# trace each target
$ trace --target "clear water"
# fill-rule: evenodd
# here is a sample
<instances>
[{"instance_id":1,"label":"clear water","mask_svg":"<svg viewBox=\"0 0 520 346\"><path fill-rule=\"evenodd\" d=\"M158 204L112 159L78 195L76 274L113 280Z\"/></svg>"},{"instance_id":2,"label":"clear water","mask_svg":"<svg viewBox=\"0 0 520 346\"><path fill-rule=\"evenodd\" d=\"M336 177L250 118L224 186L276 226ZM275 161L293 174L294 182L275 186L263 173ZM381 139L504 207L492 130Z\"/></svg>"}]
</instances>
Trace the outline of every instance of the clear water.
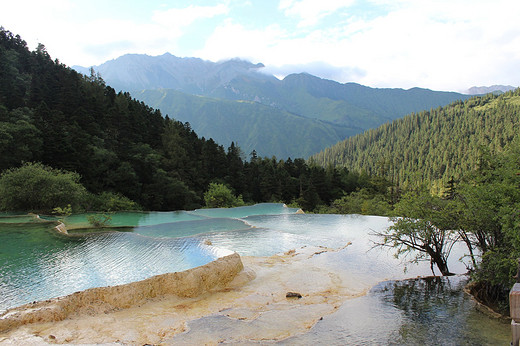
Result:
<instances>
[{"instance_id":1,"label":"clear water","mask_svg":"<svg viewBox=\"0 0 520 346\"><path fill-rule=\"evenodd\" d=\"M276 203L263 203L258 205L230 208L198 209L189 213L191 214L204 216L208 217L219 218L227 217L225 218L242 218L255 215L267 215L290 214L296 213L298 209L294 208L288 208L282 204Z\"/></svg>"},{"instance_id":2,"label":"clear water","mask_svg":"<svg viewBox=\"0 0 520 346\"><path fill-rule=\"evenodd\" d=\"M20 226L0 225L0 310L30 302L70 294L76 291L94 287L123 284L144 279L154 275L184 270L205 264L226 253L215 248L204 245L200 239L191 237L159 239L128 232L116 232L69 237L55 232L52 225L43 226L39 224L25 224Z\"/></svg>"},{"instance_id":3,"label":"clear water","mask_svg":"<svg viewBox=\"0 0 520 346\"><path fill-rule=\"evenodd\" d=\"M233 208L199 209L192 211L150 212L120 212L106 214L110 216L109 226L118 227L137 227L173 223L184 221L190 221L201 220L211 218L226 218L233 219L242 218L253 215L262 215L285 214L295 213L298 209L285 207L283 204L273 203L264 203L251 206ZM86 213L82 214L76 214L65 217L63 221L69 229L86 228L91 227L88 221L88 216L95 213ZM49 216L45 217L50 220L56 220L56 217Z\"/></svg>"},{"instance_id":4,"label":"clear water","mask_svg":"<svg viewBox=\"0 0 520 346\"><path fill-rule=\"evenodd\" d=\"M339 248L350 242L349 246L326 257L338 271L357 282L360 289L374 287L367 296L348 301L334 314L327 316L305 335L288 340L287 344L309 344L316 343L339 344L496 344L497 340L510 340L509 326L478 313L472 300L461 292L462 283L453 279L436 291L420 283L408 284L402 282L386 281L432 274L428 263L410 266L405 273L403 263L393 257L393 252L373 248L373 231L381 231L390 225L389 220L383 217L351 215L321 215L295 214L296 209L287 208L280 204L261 204L256 206L226 209L204 209L187 212L145 213L117 213L112 215L112 225L129 227L124 232L80 233L68 237L53 231L54 224L36 222L28 223L29 218L21 217L19 223L5 222L9 215L0 215L0 311L29 302L69 294L85 288L122 284L143 279L158 274L183 270L205 264L234 250L242 255L267 256L310 245ZM454 248L450 269L457 273L465 273L465 266L457 261L464 253L464 247ZM68 227L85 228L87 215L72 215L64 220Z\"/></svg>"},{"instance_id":5,"label":"clear water","mask_svg":"<svg viewBox=\"0 0 520 346\"><path fill-rule=\"evenodd\" d=\"M293 345L437 345L509 345L511 340L510 322L491 318L477 309L475 301L462 290L468 279L463 276L456 276L384 282L378 284L365 296L347 301L333 314L326 316L313 327L308 333L285 340L282 344Z\"/></svg>"},{"instance_id":6,"label":"clear water","mask_svg":"<svg viewBox=\"0 0 520 346\"><path fill-rule=\"evenodd\" d=\"M204 219L204 217L191 214L189 212L181 211L175 211L171 212L120 212L106 215L110 216L109 226L118 227L134 227L154 225L177 222L184 221L199 220ZM88 220L88 215L96 215L92 213L88 213L84 214L76 214L65 217L63 221L67 226L69 228L86 228L91 227Z\"/></svg>"},{"instance_id":7,"label":"clear water","mask_svg":"<svg viewBox=\"0 0 520 346\"><path fill-rule=\"evenodd\" d=\"M55 223L44 222L31 216L0 215L0 311L36 300L42 300L65 295L88 288L122 284L140 280L154 275L185 270L208 263L235 250L231 248L210 246L206 245L208 239L215 235L232 234L231 237L238 237L245 231L253 230L252 226L236 217L261 214L295 213L297 209L285 207L281 204L261 204L254 206L226 209L204 209L188 212L124 212L111 214L110 225L114 227L114 232L92 233L88 230L68 236L57 233L54 229ZM87 214L76 214L64 219L66 226L75 229L89 227ZM127 227L124 232L117 232L117 227ZM57 220L51 216L47 220Z\"/></svg>"}]
</instances>

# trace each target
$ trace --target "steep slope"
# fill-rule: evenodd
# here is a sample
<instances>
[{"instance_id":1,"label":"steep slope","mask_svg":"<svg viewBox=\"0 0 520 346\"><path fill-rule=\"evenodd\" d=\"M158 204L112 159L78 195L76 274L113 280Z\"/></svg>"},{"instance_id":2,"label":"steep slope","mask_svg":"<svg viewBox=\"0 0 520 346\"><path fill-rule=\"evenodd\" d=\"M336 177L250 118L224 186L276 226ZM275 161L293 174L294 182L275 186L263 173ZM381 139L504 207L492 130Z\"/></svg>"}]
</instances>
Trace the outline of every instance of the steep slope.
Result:
<instances>
[{"instance_id":1,"label":"steep slope","mask_svg":"<svg viewBox=\"0 0 520 346\"><path fill-rule=\"evenodd\" d=\"M178 91L162 89L164 90L146 90L138 93L134 93L135 97L160 109L163 113L183 122L189 122L192 128L198 133L206 137L210 137L227 147L234 141L247 155L255 149L260 156L275 156L283 158L292 157L308 157L326 147L332 145L349 136L359 133L361 129L335 125L314 119L305 118L280 109L267 106L256 102L244 101L219 100L206 97L189 95Z\"/></svg>"},{"instance_id":2,"label":"steep slope","mask_svg":"<svg viewBox=\"0 0 520 346\"><path fill-rule=\"evenodd\" d=\"M226 150L212 139L199 138L189 125L163 117L160 112L132 98L128 92L117 92L97 76L84 76L51 58L42 45L32 52L20 37L0 27L0 209L8 211L28 210L37 211L64 208L69 202L57 196L66 194L47 182L49 175L56 177L58 184L66 189L70 180L82 191L72 206L75 210L115 210L135 207L134 200L147 210L187 210L202 207L209 187L216 184L218 191L233 197L222 202L229 206L239 202L254 203L275 201L296 202L306 210L313 210L322 204L326 205L345 194L371 182L349 171L310 166L301 158L279 160L252 155L249 161L242 160L246 155L232 142ZM297 150L297 136L307 136L312 143L337 134L321 122L281 112L273 114L267 106L248 102L225 101L215 106L215 100L189 95L173 102L203 115L207 113L218 121L203 120L208 127L223 126L222 132L229 131L232 122L240 130L241 122L251 112L257 112L259 121L250 125L258 136L257 140ZM274 136L280 124L294 131ZM32 187L37 180L38 194ZM71 176L60 170L76 172ZM214 205L213 192L208 199ZM232 111L237 114L233 117L226 117ZM315 127L306 125L315 122Z\"/></svg>"},{"instance_id":3,"label":"steep slope","mask_svg":"<svg viewBox=\"0 0 520 346\"><path fill-rule=\"evenodd\" d=\"M375 174L382 174L403 186L432 181L437 186L445 185L451 177L458 178L471 169L477 166L480 147L488 148L492 152L500 150L518 136L520 123L520 89L498 96L491 94L481 97L474 97L464 102L457 102L445 107L413 114L347 139L313 156L311 160L323 166L330 164L337 166L345 166L351 169L362 170Z\"/></svg>"},{"instance_id":4,"label":"steep slope","mask_svg":"<svg viewBox=\"0 0 520 346\"><path fill-rule=\"evenodd\" d=\"M86 77L50 58L43 45L33 52L28 51L27 42L0 27L0 172L6 172L27 162L38 162L51 167L76 172L82 177L80 182L89 192L104 195L100 197L110 204L111 193L125 196L152 210L168 210L200 207L201 198L209 183L214 180L221 180L230 175L230 159L241 160L236 153L226 153L223 148L211 140L200 139L192 130L178 121L166 120L161 113L130 97L129 93L117 93L97 77ZM96 196L85 196L87 208L96 203ZM42 189L48 189L47 185L39 184Z\"/></svg>"}]
</instances>

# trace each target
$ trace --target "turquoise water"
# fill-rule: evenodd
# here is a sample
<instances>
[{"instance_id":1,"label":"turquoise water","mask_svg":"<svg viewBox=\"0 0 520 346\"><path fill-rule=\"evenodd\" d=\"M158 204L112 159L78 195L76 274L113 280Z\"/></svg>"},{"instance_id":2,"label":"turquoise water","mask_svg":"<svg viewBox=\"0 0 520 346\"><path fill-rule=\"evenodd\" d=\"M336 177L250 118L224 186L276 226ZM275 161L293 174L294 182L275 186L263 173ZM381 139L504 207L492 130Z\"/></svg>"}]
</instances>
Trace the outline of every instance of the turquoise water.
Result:
<instances>
[{"instance_id":1,"label":"turquoise water","mask_svg":"<svg viewBox=\"0 0 520 346\"><path fill-rule=\"evenodd\" d=\"M55 223L41 221L32 216L0 215L0 311L36 300L42 300L65 295L88 288L122 284L140 280L163 273L181 271L205 264L219 257L232 253L233 248L207 246L207 240L217 235L229 234L234 238L255 228L236 217L261 214L295 213L297 209L285 207L281 204L262 204L254 206L228 209L204 209L188 212L124 212L111 214L110 227L130 227L121 232L88 233L84 231L70 236L62 235L54 230ZM88 214L76 214L63 219L66 225L73 228L89 227L87 218ZM49 221L57 217L47 217Z\"/></svg>"},{"instance_id":2,"label":"turquoise water","mask_svg":"<svg viewBox=\"0 0 520 346\"><path fill-rule=\"evenodd\" d=\"M20 226L0 225L0 310L30 302L70 294L76 291L94 287L123 284L144 279L154 275L184 270L208 263L226 252L204 245L199 238L182 238L158 239L127 232L116 232L69 237L55 232L52 225L43 227L38 224Z\"/></svg>"},{"instance_id":3,"label":"turquoise water","mask_svg":"<svg viewBox=\"0 0 520 346\"><path fill-rule=\"evenodd\" d=\"M199 209L191 211L153 212L127 212L107 213L110 217L109 226L118 227L134 227L149 226L187 221L192 221L213 218L242 218L253 215L262 215L285 214L295 213L298 209L285 207L283 204L273 203L264 203L251 206L232 208L204 209ZM62 221L70 228L86 228L91 227L88 221L88 216L96 213L87 213L83 214L76 214L65 217ZM52 220L56 220L56 217L46 217Z\"/></svg>"},{"instance_id":4,"label":"turquoise water","mask_svg":"<svg viewBox=\"0 0 520 346\"><path fill-rule=\"evenodd\" d=\"M242 218L250 216L259 215L267 215L290 214L294 214L299 210L295 208L288 208L282 204L276 203L263 203L257 205L232 208L201 209L196 210L188 213L195 215L198 215L215 218Z\"/></svg>"},{"instance_id":5,"label":"turquoise water","mask_svg":"<svg viewBox=\"0 0 520 346\"><path fill-rule=\"evenodd\" d=\"M110 226L117 227L133 227L153 225L178 222L183 221L199 220L204 218L204 217L191 214L189 212L179 211L172 212L128 212L108 213L107 215L111 217L109 224ZM94 213L76 214L65 217L62 221L70 228L86 228L91 227L88 221L88 215L95 215Z\"/></svg>"},{"instance_id":6,"label":"turquoise water","mask_svg":"<svg viewBox=\"0 0 520 346\"><path fill-rule=\"evenodd\" d=\"M448 284L439 284L444 288L434 292L427 285L390 281L431 274L429 263L409 266L405 273L403 262L394 258L393 253L379 249L373 249L373 232L382 231L391 224L387 218L373 216L296 214L296 209L287 208L280 204L262 204L254 206L228 209L206 209L184 212L116 213L111 215L113 227L126 226L125 232L118 232L116 227L113 232L87 233L82 229L72 236L62 235L53 229L55 223L45 223L28 216L0 215L0 311L29 302L61 296L92 287L123 284L168 272L180 271L204 264L234 251L242 255L267 256L310 245L340 248L349 243L347 248L327 255L328 265L350 278L361 288L372 289L367 296L347 301L336 313L325 317L308 334L288 340L287 344L309 344L316 343L339 344L501 344L497 340L510 340L509 326L478 313L472 300L461 291L462 283L450 278ZM466 267L456 260L464 255L464 247L455 247L451 257L450 269L457 273L465 273ZM65 223L70 227L86 227L87 216L79 214L66 218ZM444 338L441 331L445 328L451 328ZM20 223L6 222L7 218ZM462 331L467 326L471 332Z\"/></svg>"},{"instance_id":7,"label":"turquoise water","mask_svg":"<svg viewBox=\"0 0 520 346\"><path fill-rule=\"evenodd\" d=\"M11 223L15 224L24 223L29 223L35 222L39 221L37 220L35 215L0 215L0 223Z\"/></svg>"}]
</instances>

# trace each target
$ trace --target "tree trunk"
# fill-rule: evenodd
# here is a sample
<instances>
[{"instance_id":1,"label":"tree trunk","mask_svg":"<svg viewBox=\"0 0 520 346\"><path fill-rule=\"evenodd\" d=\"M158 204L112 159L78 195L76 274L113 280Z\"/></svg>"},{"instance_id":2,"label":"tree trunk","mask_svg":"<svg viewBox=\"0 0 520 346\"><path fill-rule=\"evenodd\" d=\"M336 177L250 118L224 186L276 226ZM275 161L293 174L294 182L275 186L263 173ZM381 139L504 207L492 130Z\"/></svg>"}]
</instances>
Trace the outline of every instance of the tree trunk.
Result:
<instances>
[{"instance_id":1,"label":"tree trunk","mask_svg":"<svg viewBox=\"0 0 520 346\"><path fill-rule=\"evenodd\" d=\"M436 264L439 270L443 276L449 276L454 275L454 274L450 272L448 268L447 261L438 253L434 251L430 248L427 248L428 252L432 261Z\"/></svg>"}]
</instances>

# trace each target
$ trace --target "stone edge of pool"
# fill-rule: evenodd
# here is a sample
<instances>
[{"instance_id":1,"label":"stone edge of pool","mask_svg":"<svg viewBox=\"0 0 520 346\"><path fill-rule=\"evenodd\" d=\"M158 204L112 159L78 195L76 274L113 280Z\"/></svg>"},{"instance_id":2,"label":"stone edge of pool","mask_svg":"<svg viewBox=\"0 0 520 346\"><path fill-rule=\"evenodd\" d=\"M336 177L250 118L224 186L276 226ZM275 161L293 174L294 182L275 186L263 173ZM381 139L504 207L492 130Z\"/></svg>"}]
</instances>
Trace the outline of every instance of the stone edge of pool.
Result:
<instances>
[{"instance_id":1,"label":"stone edge of pool","mask_svg":"<svg viewBox=\"0 0 520 346\"><path fill-rule=\"evenodd\" d=\"M31 303L10 309L0 315L0 333L23 325L34 323L61 321L74 314L89 313L106 313L140 305L151 299L162 296L171 295L186 298L196 297L210 291L224 286L233 280L244 268L241 258L237 253L219 258L207 264L180 272L168 273L154 276L143 280L122 285L92 288L65 296L44 301Z\"/></svg>"}]
</instances>

